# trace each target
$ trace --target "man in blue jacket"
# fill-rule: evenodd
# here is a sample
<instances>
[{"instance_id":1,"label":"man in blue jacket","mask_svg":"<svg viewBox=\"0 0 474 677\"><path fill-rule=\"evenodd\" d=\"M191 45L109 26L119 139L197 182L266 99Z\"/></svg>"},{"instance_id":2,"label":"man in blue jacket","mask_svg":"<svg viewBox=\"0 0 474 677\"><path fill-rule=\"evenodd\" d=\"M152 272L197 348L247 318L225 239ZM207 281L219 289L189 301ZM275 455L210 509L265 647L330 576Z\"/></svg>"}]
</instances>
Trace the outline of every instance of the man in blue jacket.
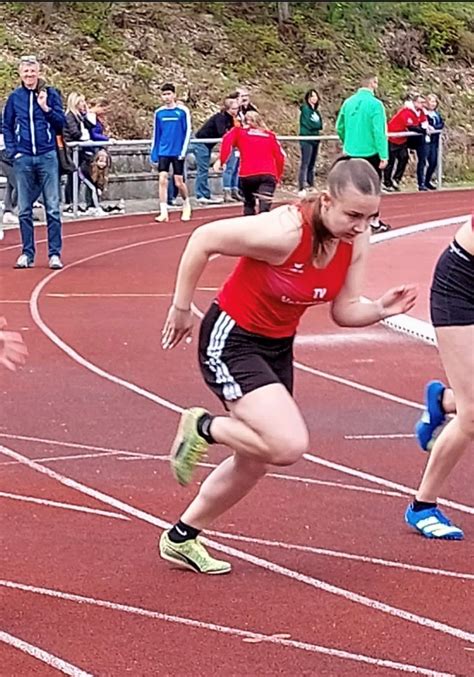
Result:
<instances>
[{"instance_id":1,"label":"man in blue jacket","mask_svg":"<svg viewBox=\"0 0 474 677\"><path fill-rule=\"evenodd\" d=\"M40 80L40 64L34 55L21 58L19 71L22 85L9 96L4 111L4 141L7 154L13 160L18 190L19 218L23 247L15 266L22 269L33 267L35 256L35 245L33 219L33 205L42 193L47 219L49 267L53 269L62 268L61 255L62 241L61 230L59 172L56 145L56 136L62 132L65 122L65 118L60 94Z\"/></svg>"},{"instance_id":2,"label":"man in blue jacket","mask_svg":"<svg viewBox=\"0 0 474 677\"><path fill-rule=\"evenodd\" d=\"M189 221L191 217L191 209L188 191L184 179L184 171L185 157L191 134L191 122L189 110L183 104L178 104L174 85L168 82L160 88L164 105L155 112L154 128L150 161L158 166L159 178L160 213L156 218L157 222L169 221L167 199L170 166L173 168L174 182L183 200L182 221Z\"/></svg>"}]
</instances>

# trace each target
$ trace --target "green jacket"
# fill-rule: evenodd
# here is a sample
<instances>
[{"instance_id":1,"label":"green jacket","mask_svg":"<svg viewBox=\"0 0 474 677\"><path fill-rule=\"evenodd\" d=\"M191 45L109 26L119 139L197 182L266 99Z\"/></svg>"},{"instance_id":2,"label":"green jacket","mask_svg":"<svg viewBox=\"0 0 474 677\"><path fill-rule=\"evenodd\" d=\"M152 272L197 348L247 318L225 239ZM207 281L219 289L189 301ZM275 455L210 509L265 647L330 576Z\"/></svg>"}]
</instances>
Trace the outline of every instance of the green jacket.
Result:
<instances>
[{"instance_id":1,"label":"green jacket","mask_svg":"<svg viewBox=\"0 0 474 677\"><path fill-rule=\"evenodd\" d=\"M320 113L307 103L303 103L300 108L299 135L302 136L317 136L323 127L323 122Z\"/></svg>"},{"instance_id":2,"label":"green jacket","mask_svg":"<svg viewBox=\"0 0 474 677\"><path fill-rule=\"evenodd\" d=\"M371 89L361 87L354 95L345 100L339 113L336 124L337 133L343 144L344 153L351 157L368 157L378 154L381 160L388 160L388 145L386 113L382 102L376 98Z\"/></svg>"}]
</instances>

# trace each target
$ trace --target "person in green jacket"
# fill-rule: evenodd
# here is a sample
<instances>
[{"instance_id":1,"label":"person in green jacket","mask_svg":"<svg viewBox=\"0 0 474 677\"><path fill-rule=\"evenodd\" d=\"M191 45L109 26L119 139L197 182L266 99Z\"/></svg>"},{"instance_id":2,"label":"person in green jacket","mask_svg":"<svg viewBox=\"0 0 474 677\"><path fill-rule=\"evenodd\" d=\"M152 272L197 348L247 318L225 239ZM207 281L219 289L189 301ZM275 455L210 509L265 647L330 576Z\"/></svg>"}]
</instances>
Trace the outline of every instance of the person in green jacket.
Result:
<instances>
[{"instance_id":1,"label":"person in green jacket","mask_svg":"<svg viewBox=\"0 0 474 677\"><path fill-rule=\"evenodd\" d=\"M389 157L386 113L382 101L375 96L378 85L378 79L376 75L370 75L361 80L361 86L356 93L345 100L339 112L336 123L336 131L343 145L343 152L348 157L365 159L374 167L381 178L383 170L387 167ZM372 227L373 231L382 232L390 229L389 225L381 221Z\"/></svg>"},{"instance_id":2,"label":"person in green jacket","mask_svg":"<svg viewBox=\"0 0 474 677\"><path fill-rule=\"evenodd\" d=\"M305 102L300 106L299 136L318 136L323 126L322 118L318 110L320 101L320 96L316 90L312 89L306 93L304 98ZM319 140L305 140L300 142L301 154L301 161L298 180L299 195L302 197L306 194L306 187L312 188L314 186L315 170L315 165L319 148Z\"/></svg>"},{"instance_id":3,"label":"person in green jacket","mask_svg":"<svg viewBox=\"0 0 474 677\"><path fill-rule=\"evenodd\" d=\"M344 101L339 113L336 124L337 133L343 144L344 154L351 157L363 158L370 162L379 174L387 166L388 156L387 120L383 103L374 95L378 85L378 77L370 76L361 81L361 86L356 93Z\"/></svg>"}]
</instances>

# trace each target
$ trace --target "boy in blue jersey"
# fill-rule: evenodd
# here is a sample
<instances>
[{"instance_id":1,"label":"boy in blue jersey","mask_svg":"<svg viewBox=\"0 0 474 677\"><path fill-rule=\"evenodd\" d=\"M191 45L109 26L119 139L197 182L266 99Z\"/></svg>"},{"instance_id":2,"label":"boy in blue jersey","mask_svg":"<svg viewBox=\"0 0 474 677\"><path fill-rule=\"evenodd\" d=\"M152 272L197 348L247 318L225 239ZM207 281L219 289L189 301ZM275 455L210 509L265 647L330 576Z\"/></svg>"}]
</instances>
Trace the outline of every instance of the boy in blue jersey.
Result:
<instances>
[{"instance_id":1,"label":"boy in blue jersey","mask_svg":"<svg viewBox=\"0 0 474 677\"><path fill-rule=\"evenodd\" d=\"M183 201L182 221L188 221L191 217L191 209L188 191L183 177L185 157L191 134L191 123L189 110L181 104L176 104L176 93L174 84L166 83L161 88L164 105L155 112L154 129L151 154L150 158L152 163L158 166L159 180L160 213L155 220L161 222L169 220L167 200L167 195L170 165L173 167L174 180Z\"/></svg>"}]
</instances>

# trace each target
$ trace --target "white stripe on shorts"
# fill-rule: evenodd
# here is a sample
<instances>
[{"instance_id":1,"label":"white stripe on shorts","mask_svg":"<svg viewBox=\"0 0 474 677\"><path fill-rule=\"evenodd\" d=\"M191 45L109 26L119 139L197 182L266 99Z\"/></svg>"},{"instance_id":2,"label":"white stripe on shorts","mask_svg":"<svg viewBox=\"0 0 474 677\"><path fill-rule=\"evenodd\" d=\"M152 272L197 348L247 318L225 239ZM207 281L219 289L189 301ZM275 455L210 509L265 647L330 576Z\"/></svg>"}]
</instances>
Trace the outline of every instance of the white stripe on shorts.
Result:
<instances>
[{"instance_id":1,"label":"white stripe on shorts","mask_svg":"<svg viewBox=\"0 0 474 677\"><path fill-rule=\"evenodd\" d=\"M223 386L223 395L225 400L232 401L239 399L243 395L240 387L231 374L226 364L222 359L222 353L224 349L226 340L236 323L227 313L221 312L212 330L206 352L208 358L207 363L210 369L216 376L216 383Z\"/></svg>"}]
</instances>

